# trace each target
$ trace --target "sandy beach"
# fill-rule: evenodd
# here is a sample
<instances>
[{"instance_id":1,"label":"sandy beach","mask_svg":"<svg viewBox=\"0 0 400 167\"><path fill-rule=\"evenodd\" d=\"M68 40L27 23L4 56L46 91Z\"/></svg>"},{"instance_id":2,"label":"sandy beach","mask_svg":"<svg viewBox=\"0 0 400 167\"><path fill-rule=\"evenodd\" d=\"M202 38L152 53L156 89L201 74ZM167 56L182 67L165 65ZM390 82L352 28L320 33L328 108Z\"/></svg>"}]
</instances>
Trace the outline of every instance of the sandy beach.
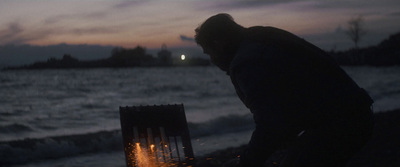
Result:
<instances>
[{"instance_id":1,"label":"sandy beach","mask_svg":"<svg viewBox=\"0 0 400 167\"><path fill-rule=\"evenodd\" d=\"M400 121L400 109L396 110L381 112L375 114L375 126L373 135L371 139L363 149L356 155L352 158L348 164L348 166L355 167L396 167L400 166ZM197 157L197 165L200 167L219 167L223 165L223 163L238 156L243 149L244 145L214 152L201 157ZM276 153L272 159L278 159L283 156L284 151ZM271 162L269 166L275 166Z\"/></svg>"}]
</instances>

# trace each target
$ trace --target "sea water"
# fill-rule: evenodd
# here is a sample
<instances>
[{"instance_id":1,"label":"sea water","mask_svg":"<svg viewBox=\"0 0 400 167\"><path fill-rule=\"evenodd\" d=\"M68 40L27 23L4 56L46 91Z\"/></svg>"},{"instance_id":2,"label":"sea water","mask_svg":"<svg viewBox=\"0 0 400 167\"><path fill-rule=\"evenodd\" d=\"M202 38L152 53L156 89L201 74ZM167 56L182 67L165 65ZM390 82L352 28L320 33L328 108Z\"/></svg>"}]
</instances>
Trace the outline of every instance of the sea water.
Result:
<instances>
[{"instance_id":1,"label":"sea water","mask_svg":"<svg viewBox=\"0 0 400 167\"><path fill-rule=\"evenodd\" d=\"M213 66L206 67L172 67L112 69L108 68L100 69L29 70L7 71L0 71L0 166L125 166L119 118L119 106L177 104L184 104L195 156L199 156L220 149L244 144L249 140L253 126L252 116L238 98L228 76ZM344 67L345 71L362 87L368 91L375 101L374 108L376 112L391 110L400 108L400 67Z\"/></svg>"}]
</instances>

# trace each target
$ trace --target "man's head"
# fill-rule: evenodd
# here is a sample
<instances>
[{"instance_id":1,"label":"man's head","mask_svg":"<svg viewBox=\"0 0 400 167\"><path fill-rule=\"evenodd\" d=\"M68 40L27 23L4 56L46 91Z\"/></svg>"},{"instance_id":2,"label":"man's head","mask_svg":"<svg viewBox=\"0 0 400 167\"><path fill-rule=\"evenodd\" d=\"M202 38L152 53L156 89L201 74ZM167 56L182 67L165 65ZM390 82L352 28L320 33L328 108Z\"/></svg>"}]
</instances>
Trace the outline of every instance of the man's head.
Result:
<instances>
[{"instance_id":1,"label":"man's head","mask_svg":"<svg viewBox=\"0 0 400 167\"><path fill-rule=\"evenodd\" d=\"M195 29L196 34L195 37L196 42L203 48L204 53L209 55L212 62L224 71L228 71L230 63L243 37L243 33L245 28L238 24L234 22L233 18L228 14L221 13L213 16L208 19L201 25Z\"/></svg>"}]
</instances>

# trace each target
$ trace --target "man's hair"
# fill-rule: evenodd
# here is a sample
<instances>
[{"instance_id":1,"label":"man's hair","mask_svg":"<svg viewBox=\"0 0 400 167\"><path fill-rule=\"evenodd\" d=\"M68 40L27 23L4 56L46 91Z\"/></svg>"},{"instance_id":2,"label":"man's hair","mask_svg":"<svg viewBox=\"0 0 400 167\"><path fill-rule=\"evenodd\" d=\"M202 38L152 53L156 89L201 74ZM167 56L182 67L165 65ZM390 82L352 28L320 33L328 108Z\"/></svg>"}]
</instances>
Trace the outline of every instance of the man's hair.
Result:
<instances>
[{"instance_id":1,"label":"man's hair","mask_svg":"<svg viewBox=\"0 0 400 167\"><path fill-rule=\"evenodd\" d=\"M245 28L235 22L233 18L228 14L224 13L220 13L209 18L202 24L197 28L195 30L196 34L195 37L196 43L202 46L212 46L213 41L224 40L222 41L231 42L235 42L241 37L241 33Z\"/></svg>"}]
</instances>

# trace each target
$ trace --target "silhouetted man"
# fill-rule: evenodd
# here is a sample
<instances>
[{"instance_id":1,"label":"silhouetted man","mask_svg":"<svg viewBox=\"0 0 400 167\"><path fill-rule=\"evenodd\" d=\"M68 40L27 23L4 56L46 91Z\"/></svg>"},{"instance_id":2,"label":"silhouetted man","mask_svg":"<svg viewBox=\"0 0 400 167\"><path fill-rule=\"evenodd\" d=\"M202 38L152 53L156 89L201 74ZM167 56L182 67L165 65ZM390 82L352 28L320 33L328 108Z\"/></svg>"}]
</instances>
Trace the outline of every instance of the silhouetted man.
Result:
<instances>
[{"instance_id":1,"label":"silhouetted man","mask_svg":"<svg viewBox=\"0 0 400 167\"><path fill-rule=\"evenodd\" d=\"M235 22L229 14L218 14L208 19L196 29L196 41L210 57L212 62L229 75L238 95L243 102L252 112L256 126L246 150L240 157L240 165L245 167L262 166L273 153L284 146L288 149L287 154L280 166L345 166L346 162L358 151L362 148L369 139L372 132L373 125L372 112L370 108L373 102L369 95L354 82L324 51L304 40L286 31L272 27L255 27L245 28Z\"/></svg>"}]
</instances>

